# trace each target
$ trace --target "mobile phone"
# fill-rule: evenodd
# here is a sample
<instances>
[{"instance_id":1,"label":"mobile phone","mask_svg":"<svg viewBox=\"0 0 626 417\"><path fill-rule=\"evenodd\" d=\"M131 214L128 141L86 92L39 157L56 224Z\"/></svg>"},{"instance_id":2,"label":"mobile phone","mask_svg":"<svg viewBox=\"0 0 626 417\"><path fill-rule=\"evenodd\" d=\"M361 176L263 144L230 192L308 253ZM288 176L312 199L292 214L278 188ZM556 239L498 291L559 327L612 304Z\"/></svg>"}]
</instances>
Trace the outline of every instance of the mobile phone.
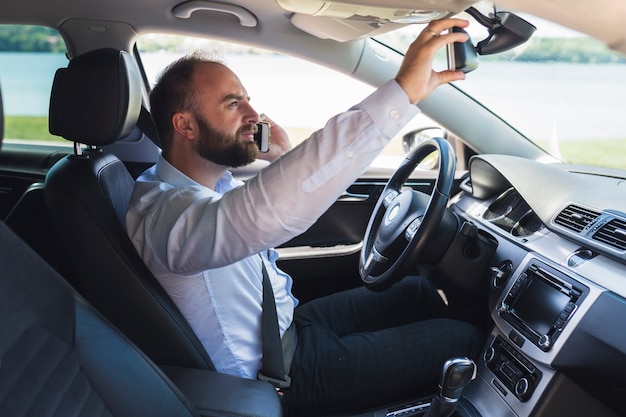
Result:
<instances>
[{"instance_id":1,"label":"mobile phone","mask_svg":"<svg viewBox=\"0 0 626 417\"><path fill-rule=\"evenodd\" d=\"M471 38L468 37L468 40L464 42L456 42L446 45L447 61L449 70L460 71L467 73L472 71L478 68L479 63L477 51L472 42ZM451 30L454 32L467 33L462 29L454 26Z\"/></svg>"},{"instance_id":2,"label":"mobile phone","mask_svg":"<svg viewBox=\"0 0 626 417\"><path fill-rule=\"evenodd\" d=\"M254 135L254 139L256 144L259 149L259 151L264 153L269 151L269 147L270 143L269 139L270 137L270 124L263 122L259 122L261 123L257 123L257 130Z\"/></svg>"}]
</instances>

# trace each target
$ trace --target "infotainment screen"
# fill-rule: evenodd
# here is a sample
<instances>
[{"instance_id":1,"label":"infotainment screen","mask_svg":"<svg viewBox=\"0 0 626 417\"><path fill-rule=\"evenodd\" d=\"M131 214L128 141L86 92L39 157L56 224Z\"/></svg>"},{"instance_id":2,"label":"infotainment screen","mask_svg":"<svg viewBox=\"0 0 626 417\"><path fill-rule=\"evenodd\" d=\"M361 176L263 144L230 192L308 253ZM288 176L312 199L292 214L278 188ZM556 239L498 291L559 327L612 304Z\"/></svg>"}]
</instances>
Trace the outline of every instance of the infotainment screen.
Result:
<instances>
[{"instance_id":1,"label":"infotainment screen","mask_svg":"<svg viewBox=\"0 0 626 417\"><path fill-rule=\"evenodd\" d=\"M519 296L511 307L512 311L516 315L539 335L544 335L548 333L552 326L568 304L571 298L569 294L565 294L542 279L532 279L524 290L520 292Z\"/></svg>"},{"instance_id":2,"label":"infotainment screen","mask_svg":"<svg viewBox=\"0 0 626 417\"><path fill-rule=\"evenodd\" d=\"M577 281L535 258L528 265L509 289L498 309L498 313L508 322L534 344L544 351L550 350L552 346L588 292L588 288L582 285Z\"/></svg>"}]
</instances>

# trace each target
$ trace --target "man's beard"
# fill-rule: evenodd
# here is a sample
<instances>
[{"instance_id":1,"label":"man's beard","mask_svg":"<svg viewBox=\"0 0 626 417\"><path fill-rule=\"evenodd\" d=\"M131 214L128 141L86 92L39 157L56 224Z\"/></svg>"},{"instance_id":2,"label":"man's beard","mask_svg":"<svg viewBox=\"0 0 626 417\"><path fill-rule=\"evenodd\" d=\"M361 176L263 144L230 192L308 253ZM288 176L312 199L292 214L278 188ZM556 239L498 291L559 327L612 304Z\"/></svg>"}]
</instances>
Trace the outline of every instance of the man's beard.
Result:
<instances>
[{"instance_id":1,"label":"man's beard","mask_svg":"<svg viewBox=\"0 0 626 417\"><path fill-rule=\"evenodd\" d=\"M226 134L215 129L202 115L195 114L196 120L199 127L200 135L196 148L199 155L212 162L221 165L235 168L247 165L254 161L258 155L258 149L254 141L241 140L241 134L247 131L254 131L255 127L253 123L239 128L234 136Z\"/></svg>"}]
</instances>

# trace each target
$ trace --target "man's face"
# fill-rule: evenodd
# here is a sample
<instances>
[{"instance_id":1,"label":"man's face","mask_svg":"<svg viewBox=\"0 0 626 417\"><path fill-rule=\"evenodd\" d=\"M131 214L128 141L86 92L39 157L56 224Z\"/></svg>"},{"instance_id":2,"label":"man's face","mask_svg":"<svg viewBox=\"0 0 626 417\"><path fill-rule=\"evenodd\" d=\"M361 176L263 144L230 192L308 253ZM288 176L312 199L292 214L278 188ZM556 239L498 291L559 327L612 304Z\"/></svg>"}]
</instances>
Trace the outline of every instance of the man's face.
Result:
<instances>
[{"instance_id":1,"label":"man's face","mask_svg":"<svg viewBox=\"0 0 626 417\"><path fill-rule=\"evenodd\" d=\"M253 139L256 128L255 124L260 120L258 113L251 107L247 93L237 76L229 69L223 65L215 63L206 63L200 65L196 70L194 78L198 88L196 96L198 103L197 110L194 114L198 127L199 135L196 146L197 151L203 158L220 165L231 167L238 167L249 164L255 160L258 154L258 149Z\"/></svg>"},{"instance_id":2,"label":"man's face","mask_svg":"<svg viewBox=\"0 0 626 417\"><path fill-rule=\"evenodd\" d=\"M196 149L199 155L212 162L220 165L237 168L253 162L256 158L258 153L258 149L254 141L244 139L250 132L254 132L256 128L255 124L247 124L238 129L234 135L219 131L215 128L200 114L195 114L196 120L199 130L200 136L198 139Z\"/></svg>"}]
</instances>

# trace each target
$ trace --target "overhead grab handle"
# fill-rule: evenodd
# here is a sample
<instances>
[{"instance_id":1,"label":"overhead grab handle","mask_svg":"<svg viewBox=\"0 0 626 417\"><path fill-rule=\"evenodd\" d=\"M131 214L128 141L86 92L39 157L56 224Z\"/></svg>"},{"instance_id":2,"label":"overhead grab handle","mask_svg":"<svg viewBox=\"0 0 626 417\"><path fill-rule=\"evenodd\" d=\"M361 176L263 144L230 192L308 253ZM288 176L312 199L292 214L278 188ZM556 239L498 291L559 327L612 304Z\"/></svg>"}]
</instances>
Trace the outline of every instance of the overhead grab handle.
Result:
<instances>
[{"instance_id":1,"label":"overhead grab handle","mask_svg":"<svg viewBox=\"0 0 626 417\"><path fill-rule=\"evenodd\" d=\"M191 14L197 11L212 11L230 14L238 18L241 26L248 27L257 27L257 19L251 12L244 8L239 6L214 1L200 0L192 0L178 4L172 10L172 14L176 17L186 19L191 17Z\"/></svg>"}]
</instances>

